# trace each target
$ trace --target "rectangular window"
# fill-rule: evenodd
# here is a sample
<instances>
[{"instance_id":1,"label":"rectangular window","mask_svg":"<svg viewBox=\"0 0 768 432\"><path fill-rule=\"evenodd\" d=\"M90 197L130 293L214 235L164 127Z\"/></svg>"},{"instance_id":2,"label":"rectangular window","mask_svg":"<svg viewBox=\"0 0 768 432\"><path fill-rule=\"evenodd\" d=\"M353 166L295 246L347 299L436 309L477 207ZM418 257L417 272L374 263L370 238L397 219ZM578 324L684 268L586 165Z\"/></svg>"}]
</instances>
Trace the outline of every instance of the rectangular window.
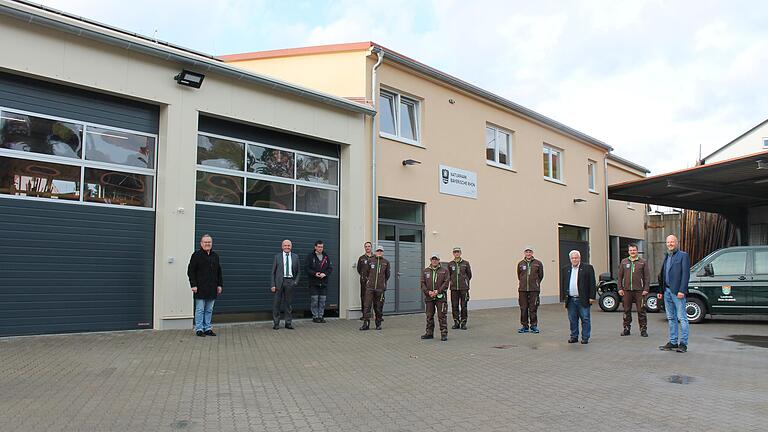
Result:
<instances>
[{"instance_id":1,"label":"rectangular window","mask_svg":"<svg viewBox=\"0 0 768 432\"><path fill-rule=\"evenodd\" d=\"M590 160L588 163L588 185L589 191L596 192L596 162Z\"/></svg>"},{"instance_id":2,"label":"rectangular window","mask_svg":"<svg viewBox=\"0 0 768 432\"><path fill-rule=\"evenodd\" d=\"M753 273L758 274L764 275L768 274L768 251L764 251L756 250L754 252Z\"/></svg>"},{"instance_id":3,"label":"rectangular window","mask_svg":"<svg viewBox=\"0 0 768 432\"><path fill-rule=\"evenodd\" d=\"M764 149L768 149L768 137L764 137L763 140L763 147Z\"/></svg>"},{"instance_id":4,"label":"rectangular window","mask_svg":"<svg viewBox=\"0 0 768 432\"><path fill-rule=\"evenodd\" d=\"M203 203L211 203L294 212L312 213L337 217L340 168L338 159L231 138L200 133L198 139L197 187L196 200Z\"/></svg>"},{"instance_id":5,"label":"rectangular window","mask_svg":"<svg viewBox=\"0 0 768 432\"><path fill-rule=\"evenodd\" d=\"M498 128L487 124L485 133L486 139L486 160L493 163L511 167L512 163L512 133Z\"/></svg>"},{"instance_id":6,"label":"rectangular window","mask_svg":"<svg viewBox=\"0 0 768 432\"><path fill-rule=\"evenodd\" d=\"M553 147L544 144L543 151L543 163L544 177L562 182L562 151Z\"/></svg>"},{"instance_id":7,"label":"rectangular window","mask_svg":"<svg viewBox=\"0 0 768 432\"><path fill-rule=\"evenodd\" d=\"M86 203L114 205L152 209L154 205L157 141L157 135L121 129L10 109L0 108L0 194L37 198L57 199Z\"/></svg>"},{"instance_id":8,"label":"rectangular window","mask_svg":"<svg viewBox=\"0 0 768 432\"><path fill-rule=\"evenodd\" d=\"M385 135L410 143L419 144L420 139L419 132L419 114L420 103L416 100L391 91L381 90L379 100L379 116L380 132Z\"/></svg>"}]
</instances>

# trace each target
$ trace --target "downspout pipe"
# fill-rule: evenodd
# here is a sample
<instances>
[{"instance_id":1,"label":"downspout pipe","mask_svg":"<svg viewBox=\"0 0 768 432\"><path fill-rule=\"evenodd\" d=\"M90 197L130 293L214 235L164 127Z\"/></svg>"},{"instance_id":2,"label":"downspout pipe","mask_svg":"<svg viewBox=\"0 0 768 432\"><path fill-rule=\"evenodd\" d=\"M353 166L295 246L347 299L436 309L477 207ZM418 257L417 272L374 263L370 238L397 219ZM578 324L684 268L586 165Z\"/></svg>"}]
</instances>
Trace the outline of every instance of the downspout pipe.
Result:
<instances>
[{"instance_id":1,"label":"downspout pipe","mask_svg":"<svg viewBox=\"0 0 768 432\"><path fill-rule=\"evenodd\" d=\"M608 251L607 256L607 271L612 274L611 259L611 251L610 247L611 243L610 236L610 223L609 208L608 185L608 152L604 156L604 195L605 209L606 239L608 248L606 250ZM621 256L621 252L619 250L619 256Z\"/></svg>"},{"instance_id":2,"label":"downspout pipe","mask_svg":"<svg viewBox=\"0 0 768 432\"><path fill-rule=\"evenodd\" d=\"M377 186L377 130L378 132L377 122L378 116L374 114L371 118L371 144L372 152L371 173L372 177L371 196L371 242L376 245L377 241L378 207ZM371 53L377 55L377 63L372 67L371 82L371 97L372 105L374 112L377 108L378 92L378 80L377 71L384 59L384 51L377 47L373 47Z\"/></svg>"}]
</instances>

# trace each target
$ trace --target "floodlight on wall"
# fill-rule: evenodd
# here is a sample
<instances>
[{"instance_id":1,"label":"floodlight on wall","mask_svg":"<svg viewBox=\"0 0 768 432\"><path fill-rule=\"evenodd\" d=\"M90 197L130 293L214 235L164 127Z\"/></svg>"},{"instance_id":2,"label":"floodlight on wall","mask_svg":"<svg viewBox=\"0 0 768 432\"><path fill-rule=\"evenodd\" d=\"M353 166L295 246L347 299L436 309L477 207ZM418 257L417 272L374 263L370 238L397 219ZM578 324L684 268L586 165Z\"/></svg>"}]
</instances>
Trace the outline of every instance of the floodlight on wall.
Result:
<instances>
[{"instance_id":1,"label":"floodlight on wall","mask_svg":"<svg viewBox=\"0 0 768 432\"><path fill-rule=\"evenodd\" d=\"M180 85L196 88L200 88L206 75L187 70L183 70L173 78Z\"/></svg>"},{"instance_id":2,"label":"floodlight on wall","mask_svg":"<svg viewBox=\"0 0 768 432\"><path fill-rule=\"evenodd\" d=\"M402 161L402 165L404 166L408 166L421 164L421 161L416 160L412 159L407 159Z\"/></svg>"},{"instance_id":3,"label":"floodlight on wall","mask_svg":"<svg viewBox=\"0 0 768 432\"><path fill-rule=\"evenodd\" d=\"M578 198L574 198L573 201L573 203L577 203L586 202L588 201L586 199Z\"/></svg>"}]
</instances>

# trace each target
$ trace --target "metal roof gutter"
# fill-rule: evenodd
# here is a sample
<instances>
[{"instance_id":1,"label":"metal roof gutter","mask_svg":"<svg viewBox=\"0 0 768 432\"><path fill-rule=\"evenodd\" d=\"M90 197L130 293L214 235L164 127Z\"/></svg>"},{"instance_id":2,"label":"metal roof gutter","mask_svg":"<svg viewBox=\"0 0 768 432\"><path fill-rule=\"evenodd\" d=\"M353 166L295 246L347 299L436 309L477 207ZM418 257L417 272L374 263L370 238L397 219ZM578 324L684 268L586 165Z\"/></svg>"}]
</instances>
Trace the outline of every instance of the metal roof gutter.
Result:
<instances>
[{"instance_id":1,"label":"metal roof gutter","mask_svg":"<svg viewBox=\"0 0 768 432\"><path fill-rule=\"evenodd\" d=\"M411 59L410 59L379 45L373 44L386 52L386 58L421 73L493 102L518 113L539 123L576 138L587 143L601 148L608 151L614 150L611 146L599 140L525 107L481 88L449 75Z\"/></svg>"},{"instance_id":2,"label":"metal roof gutter","mask_svg":"<svg viewBox=\"0 0 768 432\"><path fill-rule=\"evenodd\" d=\"M608 159L620 163L636 170L641 171L645 173L650 173L650 170L642 166L623 158L616 155L612 153L608 153Z\"/></svg>"},{"instance_id":3,"label":"metal roof gutter","mask_svg":"<svg viewBox=\"0 0 768 432\"><path fill-rule=\"evenodd\" d=\"M0 14L32 24L38 25L86 38L124 49L159 58L167 61L176 62L200 72L210 72L250 83L276 91L296 96L345 110L373 116L376 111L371 107L341 98L298 86L279 80L239 69L228 65L211 56L170 45L152 41L151 39L80 17L76 17L27 2L10 2L3 0L0 4Z\"/></svg>"}]
</instances>

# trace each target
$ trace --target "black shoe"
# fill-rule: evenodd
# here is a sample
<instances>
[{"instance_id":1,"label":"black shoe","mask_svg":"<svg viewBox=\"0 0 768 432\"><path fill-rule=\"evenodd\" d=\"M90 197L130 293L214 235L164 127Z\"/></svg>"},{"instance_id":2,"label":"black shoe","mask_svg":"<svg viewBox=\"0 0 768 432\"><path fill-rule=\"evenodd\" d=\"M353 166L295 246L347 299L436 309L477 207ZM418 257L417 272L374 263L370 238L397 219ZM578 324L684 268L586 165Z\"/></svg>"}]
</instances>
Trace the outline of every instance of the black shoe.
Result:
<instances>
[{"instance_id":1,"label":"black shoe","mask_svg":"<svg viewBox=\"0 0 768 432\"><path fill-rule=\"evenodd\" d=\"M317 322L320 323L326 323L326 320L324 318L320 317Z\"/></svg>"},{"instance_id":2,"label":"black shoe","mask_svg":"<svg viewBox=\"0 0 768 432\"><path fill-rule=\"evenodd\" d=\"M272 328L274 329L272 330L279 330L279 324L277 323L275 323Z\"/></svg>"},{"instance_id":3,"label":"black shoe","mask_svg":"<svg viewBox=\"0 0 768 432\"><path fill-rule=\"evenodd\" d=\"M628 328L624 328L623 332L619 335L622 336L629 336L630 334L630 329Z\"/></svg>"},{"instance_id":4,"label":"black shoe","mask_svg":"<svg viewBox=\"0 0 768 432\"><path fill-rule=\"evenodd\" d=\"M641 331L641 337L648 337L648 334L646 330L644 329L642 330Z\"/></svg>"},{"instance_id":5,"label":"black shoe","mask_svg":"<svg viewBox=\"0 0 768 432\"><path fill-rule=\"evenodd\" d=\"M285 323L285 328L288 329L289 329L293 330L294 328L291 323L287 323L286 325Z\"/></svg>"},{"instance_id":6,"label":"black shoe","mask_svg":"<svg viewBox=\"0 0 768 432\"><path fill-rule=\"evenodd\" d=\"M364 317L362 316L358 319L362 321L363 319L364 321Z\"/></svg>"},{"instance_id":7,"label":"black shoe","mask_svg":"<svg viewBox=\"0 0 768 432\"><path fill-rule=\"evenodd\" d=\"M313 316L312 321L313 323L317 323L318 321L318 319L314 317Z\"/></svg>"},{"instance_id":8,"label":"black shoe","mask_svg":"<svg viewBox=\"0 0 768 432\"><path fill-rule=\"evenodd\" d=\"M196 336L203 337L205 337L205 333L201 330L197 330L199 331L196 331Z\"/></svg>"},{"instance_id":9,"label":"black shoe","mask_svg":"<svg viewBox=\"0 0 768 432\"><path fill-rule=\"evenodd\" d=\"M590 341L585 339L581 341L581 344L588 344L589 342Z\"/></svg>"},{"instance_id":10,"label":"black shoe","mask_svg":"<svg viewBox=\"0 0 768 432\"><path fill-rule=\"evenodd\" d=\"M375 329L377 330L381 330L382 329L381 325L381 321L376 321L376 325Z\"/></svg>"},{"instance_id":11,"label":"black shoe","mask_svg":"<svg viewBox=\"0 0 768 432\"><path fill-rule=\"evenodd\" d=\"M358 330L365 331L370 329L370 321L365 319L363 325Z\"/></svg>"},{"instance_id":12,"label":"black shoe","mask_svg":"<svg viewBox=\"0 0 768 432\"><path fill-rule=\"evenodd\" d=\"M569 338L568 343L574 343L578 342L578 339L576 338Z\"/></svg>"},{"instance_id":13,"label":"black shoe","mask_svg":"<svg viewBox=\"0 0 768 432\"><path fill-rule=\"evenodd\" d=\"M207 336L217 336L212 330L208 330L203 333Z\"/></svg>"},{"instance_id":14,"label":"black shoe","mask_svg":"<svg viewBox=\"0 0 768 432\"><path fill-rule=\"evenodd\" d=\"M679 343L677 348L676 351L676 352L681 353L686 353L687 351L687 345L683 343Z\"/></svg>"},{"instance_id":15,"label":"black shoe","mask_svg":"<svg viewBox=\"0 0 768 432\"><path fill-rule=\"evenodd\" d=\"M423 334L425 335L421 335L421 339L432 339L435 337L431 334Z\"/></svg>"},{"instance_id":16,"label":"black shoe","mask_svg":"<svg viewBox=\"0 0 768 432\"><path fill-rule=\"evenodd\" d=\"M462 322L460 325L460 329L463 330L467 330L467 327L466 322Z\"/></svg>"},{"instance_id":17,"label":"black shoe","mask_svg":"<svg viewBox=\"0 0 768 432\"><path fill-rule=\"evenodd\" d=\"M446 341L448 340L447 335L441 335L441 341Z\"/></svg>"},{"instance_id":18,"label":"black shoe","mask_svg":"<svg viewBox=\"0 0 768 432\"><path fill-rule=\"evenodd\" d=\"M670 342L668 342L668 343L662 346L659 346L659 349L663 351L670 351L674 350L678 348L678 344L674 344Z\"/></svg>"},{"instance_id":19,"label":"black shoe","mask_svg":"<svg viewBox=\"0 0 768 432\"><path fill-rule=\"evenodd\" d=\"M460 328L460 324L459 321L454 321L454 323L452 327L450 328L454 329L458 329Z\"/></svg>"}]
</instances>

